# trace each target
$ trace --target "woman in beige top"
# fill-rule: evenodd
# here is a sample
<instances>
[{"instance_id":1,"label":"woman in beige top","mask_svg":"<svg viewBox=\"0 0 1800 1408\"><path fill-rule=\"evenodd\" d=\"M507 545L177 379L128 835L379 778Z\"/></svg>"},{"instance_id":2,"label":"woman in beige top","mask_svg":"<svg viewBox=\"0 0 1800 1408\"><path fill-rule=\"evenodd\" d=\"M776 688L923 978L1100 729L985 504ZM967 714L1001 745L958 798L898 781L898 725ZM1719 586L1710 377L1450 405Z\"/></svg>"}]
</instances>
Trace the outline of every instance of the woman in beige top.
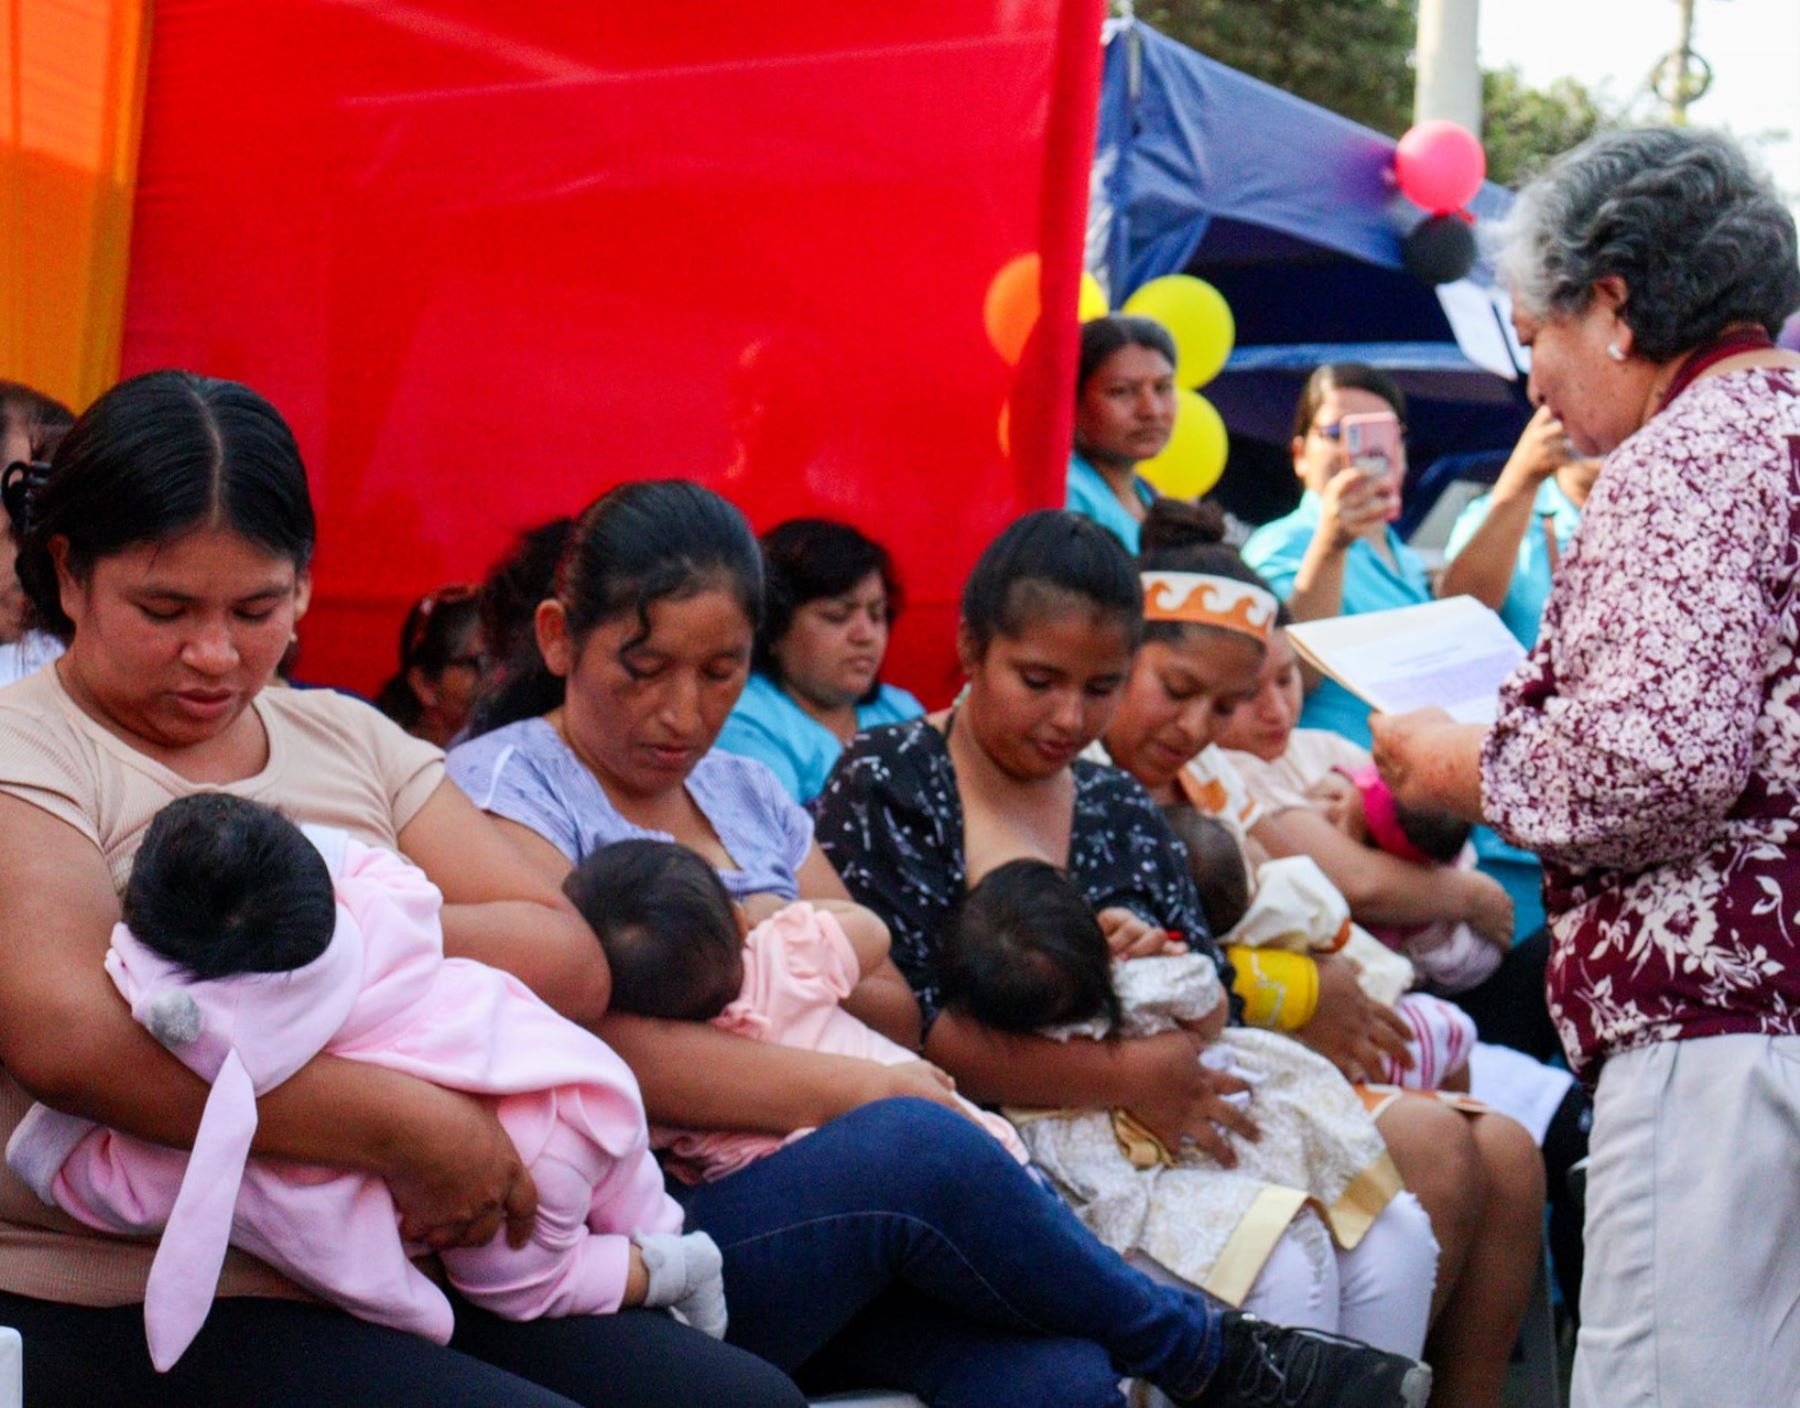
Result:
<instances>
[{"instance_id":1,"label":"woman in beige top","mask_svg":"<svg viewBox=\"0 0 1800 1408\"><path fill-rule=\"evenodd\" d=\"M166 371L132 379L103 396L70 431L47 475L9 471L4 499L19 538L19 574L41 623L69 642L59 664L0 694L0 1135L11 1131L31 1098L149 1139L182 1147L196 1131L206 1087L132 1020L101 967L123 884L149 818L170 799L216 789L277 804L297 819L336 826L408 855L443 889L446 949L510 969L576 1020L597 1019L609 996L605 961L578 917L445 778L441 755L357 701L329 693L263 690L306 602L315 524L298 451L278 413L247 387ZM87 1234L0 1172L0 1322L22 1329L33 1404L360 1403L390 1405L797 1404L794 1388L761 1362L647 1311L514 1325L459 1305L457 1340L446 1349L309 1302L267 1268L235 1252L225 1266L218 1308L175 1372L152 1373L138 1312L153 1247ZM524 1237L534 1216L535 1190L498 1122L479 1101L377 1068L320 1057L259 1102L257 1154L379 1174L390 1183L406 1235L437 1248Z\"/></svg>"}]
</instances>

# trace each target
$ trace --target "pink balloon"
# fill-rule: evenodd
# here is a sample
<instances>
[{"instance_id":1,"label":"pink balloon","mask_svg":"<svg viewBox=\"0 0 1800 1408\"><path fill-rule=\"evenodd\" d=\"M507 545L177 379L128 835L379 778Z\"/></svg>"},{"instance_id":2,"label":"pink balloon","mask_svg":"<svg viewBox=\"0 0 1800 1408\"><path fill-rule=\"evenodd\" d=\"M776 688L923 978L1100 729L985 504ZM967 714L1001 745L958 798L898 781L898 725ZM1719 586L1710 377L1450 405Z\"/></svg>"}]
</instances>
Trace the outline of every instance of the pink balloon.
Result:
<instances>
[{"instance_id":1,"label":"pink balloon","mask_svg":"<svg viewBox=\"0 0 1800 1408\"><path fill-rule=\"evenodd\" d=\"M1460 210L1478 192L1486 172L1485 152L1477 138L1466 129L1450 120L1434 119L1414 125L1399 140L1395 158L1395 171L1401 191L1411 200L1435 215Z\"/></svg>"}]
</instances>

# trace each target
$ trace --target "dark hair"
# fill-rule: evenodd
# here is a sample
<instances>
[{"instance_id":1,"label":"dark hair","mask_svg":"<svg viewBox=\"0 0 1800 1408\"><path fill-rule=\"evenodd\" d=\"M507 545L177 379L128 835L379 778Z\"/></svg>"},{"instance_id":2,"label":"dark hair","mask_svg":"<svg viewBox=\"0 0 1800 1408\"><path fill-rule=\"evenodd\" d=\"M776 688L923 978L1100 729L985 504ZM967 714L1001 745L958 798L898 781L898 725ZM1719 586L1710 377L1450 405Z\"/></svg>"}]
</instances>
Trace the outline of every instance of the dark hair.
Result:
<instances>
[{"instance_id":1,"label":"dark hair","mask_svg":"<svg viewBox=\"0 0 1800 1408\"><path fill-rule=\"evenodd\" d=\"M1173 367L1177 359L1177 349L1172 336L1162 324L1150 318L1121 314L1109 314L1081 324L1077 377L1074 391L1079 399L1091 377L1112 354L1126 346L1137 346L1158 352L1166 358Z\"/></svg>"},{"instance_id":2,"label":"dark hair","mask_svg":"<svg viewBox=\"0 0 1800 1408\"><path fill-rule=\"evenodd\" d=\"M1435 862L1446 864L1455 861L1472 834L1472 827L1468 822L1447 811L1434 808L1416 808L1396 803L1395 816L1402 832L1412 846Z\"/></svg>"},{"instance_id":3,"label":"dark hair","mask_svg":"<svg viewBox=\"0 0 1800 1408\"><path fill-rule=\"evenodd\" d=\"M743 980L742 944L732 902L713 867L694 852L674 842L630 838L592 851L564 882L563 889L594 931L607 957L612 977L611 1003L615 1009L644 1016L678 1020L709 1020L738 996Z\"/></svg>"},{"instance_id":4,"label":"dark hair","mask_svg":"<svg viewBox=\"0 0 1800 1408\"><path fill-rule=\"evenodd\" d=\"M577 523L573 517L562 516L528 528L519 534L510 553L490 566L480 588L479 607L484 640L491 657L497 662L511 661L534 633L536 607L555 592L556 569Z\"/></svg>"},{"instance_id":5,"label":"dark hair","mask_svg":"<svg viewBox=\"0 0 1800 1408\"><path fill-rule=\"evenodd\" d=\"M1081 598L1096 614L1117 617L1126 628L1133 649L1141 638L1143 623L1142 593L1132 559L1111 532L1087 518L1064 510L1048 509L1028 513L1005 529L983 552L965 584L961 600L961 618L978 646L984 649L996 634L1017 637L1028 621L1050 609L1048 598L1058 593Z\"/></svg>"},{"instance_id":6,"label":"dark hair","mask_svg":"<svg viewBox=\"0 0 1800 1408\"><path fill-rule=\"evenodd\" d=\"M1233 834L1221 821L1186 803L1163 806L1162 813L1186 852L1188 869L1198 891L1211 935L1224 936L1240 922L1249 907L1251 895L1244 854Z\"/></svg>"},{"instance_id":7,"label":"dark hair","mask_svg":"<svg viewBox=\"0 0 1800 1408\"><path fill-rule=\"evenodd\" d=\"M843 596L873 572L880 575L887 601L887 619L893 622L903 605L903 594L887 549L850 525L819 518L801 518L784 521L761 538L765 578L764 617L756 637L754 668L779 683L780 673L773 651L792 625L795 612L810 601ZM871 683L871 695L880 689L879 681Z\"/></svg>"},{"instance_id":8,"label":"dark hair","mask_svg":"<svg viewBox=\"0 0 1800 1408\"><path fill-rule=\"evenodd\" d=\"M691 481L673 479L624 483L600 496L579 516L557 566L555 594L565 610L568 631L577 646L596 626L631 615L639 629L620 649L626 653L642 643L650 632L649 609L660 601L681 599L716 586L730 591L754 629L761 620L763 589L761 553L742 513L721 496ZM531 631L517 642L513 657L502 665L498 684L475 709L470 736L551 711L563 701L566 683L548 670Z\"/></svg>"},{"instance_id":9,"label":"dark hair","mask_svg":"<svg viewBox=\"0 0 1800 1408\"><path fill-rule=\"evenodd\" d=\"M1237 550L1224 544L1226 523L1223 510L1217 504L1160 498L1151 506L1140 532L1139 570L1185 572L1216 576L1256 586L1274 595L1266 581L1243 561ZM1157 621L1145 623L1145 640L1175 641L1189 631L1222 629L1189 623ZM1277 602L1277 624L1285 626L1290 620L1285 603Z\"/></svg>"},{"instance_id":10,"label":"dark hair","mask_svg":"<svg viewBox=\"0 0 1800 1408\"><path fill-rule=\"evenodd\" d=\"M480 623L477 589L467 585L452 585L427 594L412 606L402 626L399 644L399 669L381 688L373 701L379 710L404 728L413 727L423 715L423 705L410 680L411 670L418 669L433 681L464 657L463 647Z\"/></svg>"},{"instance_id":11,"label":"dark hair","mask_svg":"<svg viewBox=\"0 0 1800 1408\"><path fill-rule=\"evenodd\" d=\"M1293 422L1292 437L1303 440L1310 430L1324 397L1332 390L1355 389L1378 396L1389 404L1400 421L1407 419L1405 397L1397 383L1388 373L1362 363L1338 362L1318 366L1307 378L1297 402Z\"/></svg>"},{"instance_id":12,"label":"dark hair","mask_svg":"<svg viewBox=\"0 0 1800 1408\"><path fill-rule=\"evenodd\" d=\"M247 386L179 371L158 371L123 381L99 398L74 424L58 447L46 474L18 465L8 468L0 486L19 546L17 572L41 626L67 642L74 625L64 613L48 543L58 535L68 540L68 568L84 577L98 560L140 544L169 541L209 522L223 523L259 548L305 568L314 549L315 521L300 455L288 426L270 403Z\"/></svg>"},{"instance_id":13,"label":"dark hair","mask_svg":"<svg viewBox=\"0 0 1800 1408\"><path fill-rule=\"evenodd\" d=\"M1632 330L1635 350L1650 361L1668 361L1739 323L1757 323L1773 337L1800 301L1795 221L1765 176L1756 170L1737 144L1722 134L1682 128L1649 128L1601 134L1563 156L1522 190L1508 219L1503 263L1521 306L1538 315L1577 315L1588 309L1597 280L1616 275L1627 287L1627 301L1618 314Z\"/></svg>"},{"instance_id":14,"label":"dark hair","mask_svg":"<svg viewBox=\"0 0 1800 1408\"><path fill-rule=\"evenodd\" d=\"M991 872L961 900L948 924L939 967L944 1004L998 1030L1023 1033L1099 1017L1106 1018L1109 1035L1117 1029L1122 1012L1111 980L1111 950L1094 914L1068 876L1045 861L1025 859L1008 862Z\"/></svg>"},{"instance_id":15,"label":"dark hair","mask_svg":"<svg viewBox=\"0 0 1800 1408\"><path fill-rule=\"evenodd\" d=\"M44 393L22 383L0 379L0 442L15 428L23 432L28 444L27 459L34 461L48 460L75 420L73 412L65 405Z\"/></svg>"},{"instance_id":16,"label":"dark hair","mask_svg":"<svg viewBox=\"0 0 1800 1408\"><path fill-rule=\"evenodd\" d=\"M295 825L272 808L226 793L197 793L170 802L152 820L135 858L123 899L124 920L140 941L199 980L295 970L317 959L329 945L337 924L334 886L323 856Z\"/></svg>"}]
</instances>

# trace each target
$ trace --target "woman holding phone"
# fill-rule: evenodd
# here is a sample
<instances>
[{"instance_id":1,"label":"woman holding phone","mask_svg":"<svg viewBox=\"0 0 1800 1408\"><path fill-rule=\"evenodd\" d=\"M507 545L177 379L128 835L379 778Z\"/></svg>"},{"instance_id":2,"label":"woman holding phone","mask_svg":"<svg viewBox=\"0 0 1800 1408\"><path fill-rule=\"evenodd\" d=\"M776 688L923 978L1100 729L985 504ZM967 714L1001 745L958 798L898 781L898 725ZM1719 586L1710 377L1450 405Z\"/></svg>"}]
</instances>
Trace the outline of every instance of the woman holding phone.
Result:
<instances>
[{"instance_id":1,"label":"woman holding phone","mask_svg":"<svg viewBox=\"0 0 1800 1408\"><path fill-rule=\"evenodd\" d=\"M1243 557L1287 604L1294 620L1305 621L1427 603L1432 596L1424 565L1390 525L1398 513L1404 474L1404 396L1388 374L1359 363L1332 363L1317 368L1307 379L1296 409L1291 450L1295 471L1305 490L1295 511L1258 529L1244 546ZM1368 747L1367 705L1328 679L1309 692L1301 720L1304 726L1329 729Z\"/></svg>"}]
</instances>

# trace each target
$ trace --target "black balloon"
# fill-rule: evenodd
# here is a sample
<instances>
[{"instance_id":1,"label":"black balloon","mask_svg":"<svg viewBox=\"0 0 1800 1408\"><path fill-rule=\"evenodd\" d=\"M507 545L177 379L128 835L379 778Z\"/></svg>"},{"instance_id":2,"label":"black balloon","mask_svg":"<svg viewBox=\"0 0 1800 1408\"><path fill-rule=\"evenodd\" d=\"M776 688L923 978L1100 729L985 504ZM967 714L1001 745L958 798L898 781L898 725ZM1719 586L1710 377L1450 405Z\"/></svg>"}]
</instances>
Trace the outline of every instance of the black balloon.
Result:
<instances>
[{"instance_id":1,"label":"black balloon","mask_svg":"<svg viewBox=\"0 0 1800 1408\"><path fill-rule=\"evenodd\" d=\"M1472 225L1458 214L1443 214L1429 217L1412 230L1402 241L1402 255L1405 269L1424 283L1437 285L1461 279L1473 268L1478 250Z\"/></svg>"}]
</instances>

